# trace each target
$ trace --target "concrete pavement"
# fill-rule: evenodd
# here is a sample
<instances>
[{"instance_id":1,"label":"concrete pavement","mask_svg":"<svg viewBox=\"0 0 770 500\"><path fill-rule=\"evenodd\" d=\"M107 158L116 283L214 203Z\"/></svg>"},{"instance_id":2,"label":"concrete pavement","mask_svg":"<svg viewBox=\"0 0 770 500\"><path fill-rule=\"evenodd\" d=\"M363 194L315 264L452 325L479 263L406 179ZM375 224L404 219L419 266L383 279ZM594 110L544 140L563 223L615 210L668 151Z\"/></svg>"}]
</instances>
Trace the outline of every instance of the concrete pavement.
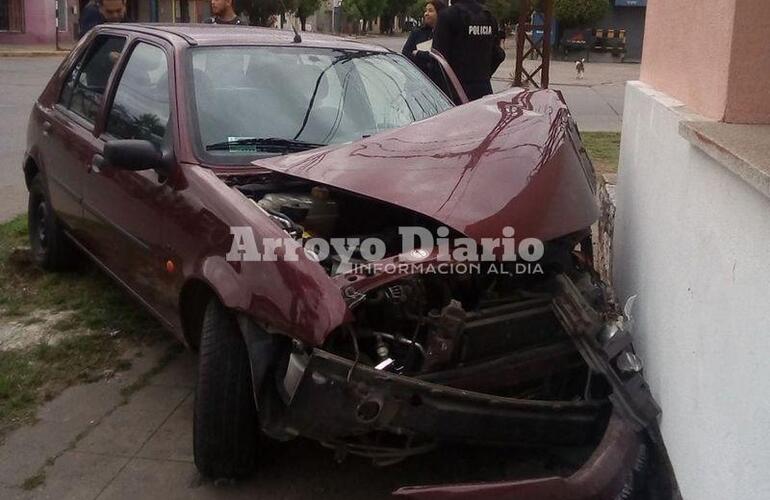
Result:
<instances>
[{"instance_id":1,"label":"concrete pavement","mask_svg":"<svg viewBox=\"0 0 770 500\"><path fill-rule=\"evenodd\" d=\"M364 458L348 457L342 464L334 460L334 452L308 440L299 439L285 443L269 442L265 444L260 466L253 478L241 482L220 484L202 480L193 464L192 427L196 357L188 352L180 353L157 375L146 377L166 355L168 345L160 344L134 354L132 368L107 380L70 388L39 410L37 424L13 432L0 449L0 499L73 499L77 500L255 498L311 499L385 498L398 486L524 477L567 472L552 468L553 456L546 452L465 447L446 447L389 467L376 467ZM120 392L143 378L146 382L126 400Z\"/></svg>"},{"instance_id":2,"label":"concrete pavement","mask_svg":"<svg viewBox=\"0 0 770 500\"><path fill-rule=\"evenodd\" d=\"M55 56L59 57L64 56L72 49L68 46L60 46L59 50L53 44L49 45L43 44L32 45L0 44L0 58L7 57L42 57Z\"/></svg>"}]
</instances>

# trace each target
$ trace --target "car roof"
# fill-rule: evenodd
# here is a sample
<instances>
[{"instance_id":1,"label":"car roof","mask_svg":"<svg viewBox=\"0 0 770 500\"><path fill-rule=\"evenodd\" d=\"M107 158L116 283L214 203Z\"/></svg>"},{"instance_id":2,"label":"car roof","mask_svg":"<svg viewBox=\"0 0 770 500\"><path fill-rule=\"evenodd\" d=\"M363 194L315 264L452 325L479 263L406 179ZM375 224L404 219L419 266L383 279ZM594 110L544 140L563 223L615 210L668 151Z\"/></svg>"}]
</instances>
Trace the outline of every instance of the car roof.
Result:
<instances>
[{"instance_id":1,"label":"car roof","mask_svg":"<svg viewBox=\"0 0 770 500\"><path fill-rule=\"evenodd\" d=\"M364 43L342 37L306 32L299 32L303 42L297 44L293 44L294 36L293 31L274 28L268 28L238 25L190 24L133 23L99 25L104 29L139 32L159 36L175 44L182 42L195 46L250 45L272 45L276 46L291 45L380 52L390 52L387 48L377 45Z\"/></svg>"}]
</instances>

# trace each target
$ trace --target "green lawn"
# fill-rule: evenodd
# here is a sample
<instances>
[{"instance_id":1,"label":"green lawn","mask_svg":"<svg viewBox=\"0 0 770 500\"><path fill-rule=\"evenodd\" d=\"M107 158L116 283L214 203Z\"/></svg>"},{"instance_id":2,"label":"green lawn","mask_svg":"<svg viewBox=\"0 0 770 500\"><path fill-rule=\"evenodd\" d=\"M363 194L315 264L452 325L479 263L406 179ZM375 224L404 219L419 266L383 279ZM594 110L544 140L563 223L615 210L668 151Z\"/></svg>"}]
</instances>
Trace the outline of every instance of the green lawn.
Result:
<instances>
[{"instance_id":1,"label":"green lawn","mask_svg":"<svg viewBox=\"0 0 770 500\"><path fill-rule=\"evenodd\" d=\"M45 273L32 264L28 250L26 217L20 217L0 225L0 320L4 323L15 321L30 325L40 321L32 317L32 313L43 311L73 311L66 318L52 326L63 333L63 339L52 345L43 342L15 350L0 351L0 440L9 429L31 420L39 403L53 397L72 384L93 381L103 377L105 373L127 369L131 363L122 357L127 349L155 341L164 335L161 326L138 306L132 299L85 259L73 271L64 273Z\"/></svg>"},{"instance_id":2,"label":"green lawn","mask_svg":"<svg viewBox=\"0 0 770 500\"><path fill-rule=\"evenodd\" d=\"M614 132L581 132L584 145L598 173L617 173L618 167L620 147L620 133Z\"/></svg>"}]
</instances>

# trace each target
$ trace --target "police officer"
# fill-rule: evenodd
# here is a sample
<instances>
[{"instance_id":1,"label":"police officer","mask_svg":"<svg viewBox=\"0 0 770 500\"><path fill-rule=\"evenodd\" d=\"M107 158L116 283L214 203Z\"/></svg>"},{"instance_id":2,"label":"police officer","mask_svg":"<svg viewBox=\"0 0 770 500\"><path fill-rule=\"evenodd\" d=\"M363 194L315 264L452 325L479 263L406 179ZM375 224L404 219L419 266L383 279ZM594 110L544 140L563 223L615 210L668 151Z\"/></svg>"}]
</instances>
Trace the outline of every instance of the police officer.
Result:
<instances>
[{"instance_id":1,"label":"police officer","mask_svg":"<svg viewBox=\"0 0 770 500\"><path fill-rule=\"evenodd\" d=\"M211 9L213 16L205 21L205 23L212 24L221 24L240 25L241 21L235 12L232 5L233 0L211 0L210 3Z\"/></svg>"},{"instance_id":2,"label":"police officer","mask_svg":"<svg viewBox=\"0 0 770 500\"><path fill-rule=\"evenodd\" d=\"M491 77L505 57L505 53L501 47L497 21L488 9L476 0L454 0L451 6L440 13L433 37L433 47L445 57L460 81L469 99L473 100L492 93Z\"/></svg>"}]
</instances>

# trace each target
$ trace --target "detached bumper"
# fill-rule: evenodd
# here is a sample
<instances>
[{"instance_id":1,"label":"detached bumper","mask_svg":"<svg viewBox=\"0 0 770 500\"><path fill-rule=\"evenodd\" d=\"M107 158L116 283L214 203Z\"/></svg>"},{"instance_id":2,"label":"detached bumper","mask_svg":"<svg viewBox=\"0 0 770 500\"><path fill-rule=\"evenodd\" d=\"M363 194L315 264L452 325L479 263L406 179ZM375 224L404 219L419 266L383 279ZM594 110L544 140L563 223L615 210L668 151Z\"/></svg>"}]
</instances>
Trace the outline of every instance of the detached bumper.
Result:
<instances>
[{"instance_id":1,"label":"detached bumper","mask_svg":"<svg viewBox=\"0 0 770 500\"><path fill-rule=\"evenodd\" d=\"M504 498L512 500L610 500L630 498L639 498L639 491L650 487L644 479L649 472L648 449L641 436L624 420L614 413L601 442L589 460L574 474L568 477L552 477L518 481L428 486L406 487L395 491L393 496L418 500L437 499L477 499Z\"/></svg>"}]
</instances>

